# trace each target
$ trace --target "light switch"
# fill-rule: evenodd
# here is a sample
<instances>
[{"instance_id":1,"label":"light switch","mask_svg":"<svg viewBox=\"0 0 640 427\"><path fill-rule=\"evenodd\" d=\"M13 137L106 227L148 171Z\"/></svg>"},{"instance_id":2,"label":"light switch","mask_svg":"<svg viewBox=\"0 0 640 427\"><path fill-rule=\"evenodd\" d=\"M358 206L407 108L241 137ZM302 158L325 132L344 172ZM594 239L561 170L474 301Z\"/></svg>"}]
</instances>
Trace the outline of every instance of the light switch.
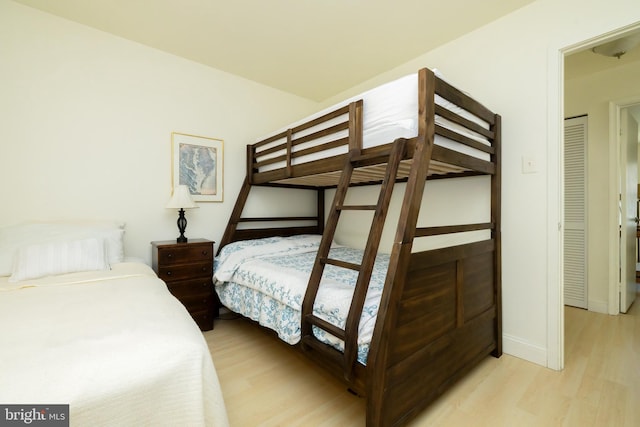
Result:
<instances>
[{"instance_id":1,"label":"light switch","mask_svg":"<svg viewBox=\"0 0 640 427\"><path fill-rule=\"evenodd\" d=\"M533 156L529 155L526 155L522 157L522 173L527 174L533 173L537 173L538 171L538 165L536 160Z\"/></svg>"}]
</instances>

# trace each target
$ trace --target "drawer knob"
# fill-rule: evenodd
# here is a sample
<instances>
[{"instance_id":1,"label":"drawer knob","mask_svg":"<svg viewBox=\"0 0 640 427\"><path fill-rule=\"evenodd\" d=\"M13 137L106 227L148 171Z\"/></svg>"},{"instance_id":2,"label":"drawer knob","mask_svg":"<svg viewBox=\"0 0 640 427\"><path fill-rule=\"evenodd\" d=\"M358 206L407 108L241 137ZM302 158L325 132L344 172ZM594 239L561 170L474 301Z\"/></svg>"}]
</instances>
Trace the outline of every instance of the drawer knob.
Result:
<instances>
[{"instance_id":1,"label":"drawer knob","mask_svg":"<svg viewBox=\"0 0 640 427\"><path fill-rule=\"evenodd\" d=\"M208 268L206 267L202 267L202 270L203 272L208 270Z\"/></svg>"},{"instance_id":2,"label":"drawer knob","mask_svg":"<svg viewBox=\"0 0 640 427\"><path fill-rule=\"evenodd\" d=\"M168 253L167 256L168 258L172 258L173 256L173 254L172 253Z\"/></svg>"},{"instance_id":3,"label":"drawer knob","mask_svg":"<svg viewBox=\"0 0 640 427\"><path fill-rule=\"evenodd\" d=\"M207 250L203 250L202 253L202 255L206 256L207 254L208 256L208 251Z\"/></svg>"},{"instance_id":4,"label":"drawer knob","mask_svg":"<svg viewBox=\"0 0 640 427\"><path fill-rule=\"evenodd\" d=\"M166 274L167 276L171 276L172 274L172 272L171 271L167 271Z\"/></svg>"}]
</instances>

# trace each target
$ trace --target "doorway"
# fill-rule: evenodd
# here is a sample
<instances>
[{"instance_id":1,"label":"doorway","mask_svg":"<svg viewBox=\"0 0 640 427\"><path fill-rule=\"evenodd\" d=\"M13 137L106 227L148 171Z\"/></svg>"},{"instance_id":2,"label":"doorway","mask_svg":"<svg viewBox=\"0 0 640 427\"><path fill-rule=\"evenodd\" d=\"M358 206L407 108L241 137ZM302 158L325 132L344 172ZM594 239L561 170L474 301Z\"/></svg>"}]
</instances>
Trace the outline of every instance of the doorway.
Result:
<instances>
[{"instance_id":1,"label":"doorway","mask_svg":"<svg viewBox=\"0 0 640 427\"><path fill-rule=\"evenodd\" d=\"M589 284L596 283L595 289L589 289L588 308L593 311L614 314L619 314L619 271L620 254L618 250L620 237L618 224L620 178L617 144L610 144L609 141L617 141L615 124L618 118L611 116L611 104L622 108L630 102L624 98L634 94L628 90L631 85L627 81L627 91L621 90L622 79L611 82L612 94L606 94L602 92L608 83L597 82L597 76L605 76L614 69L623 70L625 64L640 60L640 48L620 58L598 56L592 50L593 46L633 33L638 34L640 26L636 25L611 34L592 39L562 50L558 68L565 72L563 84L558 92L563 94L563 109L559 113L565 117L589 115L589 141L588 184L589 188L588 201L589 224L587 231L590 240L587 264ZM563 368L564 330L563 306L564 274L565 267L561 259L558 277L563 285L559 290L560 295L554 293L554 289L550 288L550 307L557 303L558 313L549 315L549 325L558 325L558 329L550 328L549 343L549 366L559 370ZM574 90L581 94L582 101L592 95L593 105L577 107L571 105L571 86L580 81ZM581 74L573 74L576 62L582 66ZM562 194L560 199L564 205L565 197L562 186L558 189ZM560 234L560 246L564 241L565 226ZM563 159L564 150L561 143L559 157ZM563 179L564 168L562 164L558 169ZM640 102L640 94L636 93L636 102ZM601 62L594 66L591 60ZM634 87L638 87L637 78L635 82Z\"/></svg>"}]
</instances>

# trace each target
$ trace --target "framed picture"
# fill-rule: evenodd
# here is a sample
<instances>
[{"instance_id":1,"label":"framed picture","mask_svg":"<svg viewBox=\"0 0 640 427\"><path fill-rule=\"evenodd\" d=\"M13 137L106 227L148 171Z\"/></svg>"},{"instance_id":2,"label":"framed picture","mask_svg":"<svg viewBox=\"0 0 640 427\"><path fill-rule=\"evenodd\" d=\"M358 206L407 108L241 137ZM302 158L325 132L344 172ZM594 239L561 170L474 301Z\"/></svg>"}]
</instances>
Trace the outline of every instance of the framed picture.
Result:
<instances>
[{"instance_id":1,"label":"framed picture","mask_svg":"<svg viewBox=\"0 0 640 427\"><path fill-rule=\"evenodd\" d=\"M178 185L187 185L194 201L199 202L223 202L223 140L173 132L172 137L172 183L174 188Z\"/></svg>"}]
</instances>

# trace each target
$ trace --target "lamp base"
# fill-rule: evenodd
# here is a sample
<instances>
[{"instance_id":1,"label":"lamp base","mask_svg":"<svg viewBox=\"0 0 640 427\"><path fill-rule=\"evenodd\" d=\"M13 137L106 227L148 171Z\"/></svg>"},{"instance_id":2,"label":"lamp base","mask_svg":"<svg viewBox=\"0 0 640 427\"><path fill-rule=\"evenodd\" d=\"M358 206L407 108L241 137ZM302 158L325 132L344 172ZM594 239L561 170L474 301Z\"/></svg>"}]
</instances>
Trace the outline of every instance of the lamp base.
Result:
<instances>
[{"instance_id":1,"label":"lamp base","mask_svg":"<svg viewBox=\"0 0 640 427\"><path fill-rule=\"evenodd\" d=\"M177 221L177 225L180 232L180 236L176 239L177 243L186 243L188 239L184 236L184 232L186 228L187 224L187 222L184 209L181 208L179 211L179 217Z\"/></svg>"}]
</instances>

